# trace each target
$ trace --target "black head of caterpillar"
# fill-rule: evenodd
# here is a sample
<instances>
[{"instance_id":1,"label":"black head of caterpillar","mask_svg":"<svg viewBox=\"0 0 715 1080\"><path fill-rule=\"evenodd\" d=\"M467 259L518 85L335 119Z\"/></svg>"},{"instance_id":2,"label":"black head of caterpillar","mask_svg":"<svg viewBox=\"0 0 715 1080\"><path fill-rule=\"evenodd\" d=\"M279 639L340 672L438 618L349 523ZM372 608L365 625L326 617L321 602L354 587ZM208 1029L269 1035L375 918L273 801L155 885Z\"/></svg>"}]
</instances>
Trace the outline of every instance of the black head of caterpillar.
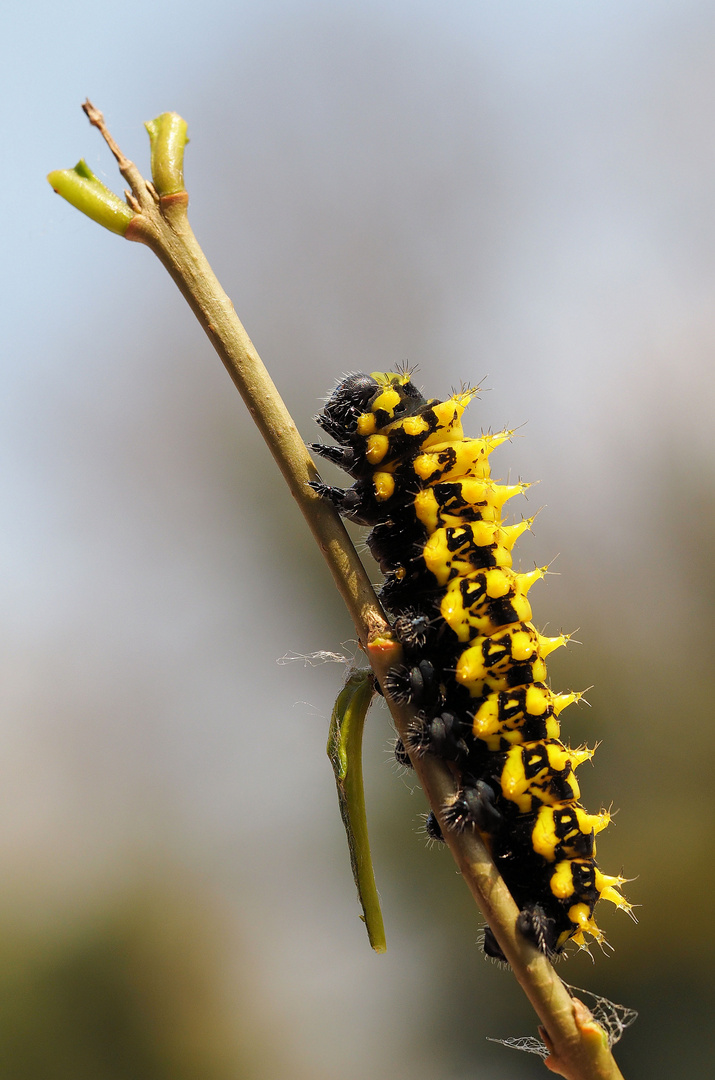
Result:
<instances>
[{"instance_id":1,"label":"black head of caterpillar","mask_svg":"<svg viewBox=\"0 0 715 1080\"><path fill-rule=\"evenodd\" d=\"M519 929L550 957L558 955L569 940L585 948L587 935L601 944L605 939L593 916L599 898L632 912L619 890L623 878L603 876L595 861L595 837L611 820L607 811L591 816L580 804L575 769L593 751L567 748L560 740L559 713L581 695L553 693L546 682L546 656L568 638L546 638L533 628L527 592L545 570L522 573L512 570L512 547L531 521L503 524L501 511L508 500L525 490L527 484L501 485L490 478L489 454L510 437L510 431L465 438L460 418L476 391L462 390L444 401L424 398L407 373L350 374L333 390L317 420L338 446L313 445L312 450L346 470L355 480L348 490L317 483L312 486L346 516L373 527L367 543L386 577L381 596L405 653L405 666L390 675L387 692L416 706L418 716L409 734L409 752L429 752L448 759L460 779L460 790L442 814L448 828L481 830L520 910ZM491 931L486 930L485 952L504 960Z\"/></svg>"}]
</instances>

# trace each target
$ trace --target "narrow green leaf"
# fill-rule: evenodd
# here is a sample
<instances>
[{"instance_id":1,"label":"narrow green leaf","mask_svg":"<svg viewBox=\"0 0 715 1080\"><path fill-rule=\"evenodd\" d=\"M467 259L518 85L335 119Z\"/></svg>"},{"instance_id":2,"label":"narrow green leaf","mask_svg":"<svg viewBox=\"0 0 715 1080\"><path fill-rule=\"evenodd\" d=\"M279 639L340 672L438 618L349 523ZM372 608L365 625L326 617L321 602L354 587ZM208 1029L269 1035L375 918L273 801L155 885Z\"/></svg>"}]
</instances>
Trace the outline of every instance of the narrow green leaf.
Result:
<instances>
[{"instance_id":1,"label":"narrow green leaf","mask_svg":"<svg viewBox=\"0 0 715 1080\"><path fill-rule=\"evenodd\" d=\"M370 851L366 816L362 766L362 741L365 718L374 693L374 679L371 672L353 670L349 674L344 687L337 698L332 715L327 747L327 752L335 775L341 815L347 836L352 870L371 947L378 952L385 952L386 946L383 919L375 881Z\"/></svg>"}]
</instances>

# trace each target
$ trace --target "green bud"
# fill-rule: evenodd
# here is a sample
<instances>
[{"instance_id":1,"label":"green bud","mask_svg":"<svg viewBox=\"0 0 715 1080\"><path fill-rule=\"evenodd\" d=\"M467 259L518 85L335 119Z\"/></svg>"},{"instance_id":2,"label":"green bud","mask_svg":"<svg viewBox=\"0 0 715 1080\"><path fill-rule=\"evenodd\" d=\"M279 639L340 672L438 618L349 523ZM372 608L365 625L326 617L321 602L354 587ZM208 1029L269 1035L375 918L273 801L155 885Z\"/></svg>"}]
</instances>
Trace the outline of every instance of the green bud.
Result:
<instances>
[{"instance_id":1,"label":"green bud","mask_svg":"<svg viewBox=\"0 0 715 1080\"><path fill-rule=\"evenodd\" d=\"M184 191L183 167L184 148L187 142L187 123L176 113L163 113L154 120L144 123L150 137L151 155L151 169L154 186L159 196L172 195Z\"/></svg>"},{"instance_id":2,"label":"green bud","mask_svg":"<svg viewBox=\"0 0 715 1080\"><path fill-rule=\"evenodd\" d=\"M73 169L53 171L46 177L54 190L84 214L109 230L123 236L134 215L131 209L96 177L82 158Z\"/></svg>"}]
</instances>

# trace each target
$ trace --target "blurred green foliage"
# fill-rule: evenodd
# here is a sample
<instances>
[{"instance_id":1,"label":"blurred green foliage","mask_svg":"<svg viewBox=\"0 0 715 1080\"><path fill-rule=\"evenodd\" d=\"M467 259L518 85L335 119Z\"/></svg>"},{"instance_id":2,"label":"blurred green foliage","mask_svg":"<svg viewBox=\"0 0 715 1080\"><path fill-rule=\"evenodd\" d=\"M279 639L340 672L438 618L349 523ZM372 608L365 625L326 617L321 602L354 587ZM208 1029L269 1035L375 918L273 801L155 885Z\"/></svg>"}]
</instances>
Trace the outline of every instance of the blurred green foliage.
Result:
<instances>
[{"instance_id":1,"label":"blurred green foliage","mask_svg":"<svg viewBox=\"0 0 715 1080\"><path fill-rule=\"evenodd\" d=\"M28 929L6 919L0 927L0 1076L10 1080L253 1080L264 1078L265 1046L254 1023L252 1006L230 1010L222 986L218 954L204 927L216 924L216 913L164 888L131 895L62 926Z\"/></svg>"}]
</instances>

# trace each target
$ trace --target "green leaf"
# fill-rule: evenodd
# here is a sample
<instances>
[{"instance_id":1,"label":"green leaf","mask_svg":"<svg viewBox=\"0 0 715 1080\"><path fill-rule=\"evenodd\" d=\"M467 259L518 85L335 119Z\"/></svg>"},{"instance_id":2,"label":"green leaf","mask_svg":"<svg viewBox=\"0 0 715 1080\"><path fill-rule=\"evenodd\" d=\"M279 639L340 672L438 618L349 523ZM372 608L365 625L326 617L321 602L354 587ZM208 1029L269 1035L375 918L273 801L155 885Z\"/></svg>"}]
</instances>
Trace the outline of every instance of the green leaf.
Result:
<instances>
[{"instance_id":1,"label":"green leaf","mask_svg":"<svg viewBox=\"0 0 715 1080\"><path fill-rule=\"evenodd\" d=\"M383 919L373 871L367 827L362 768L362 741L365 718L374 693L374 678L371 672L352 670L336 701L332 715L327 747L327 753L332 765L336 780L341 815L346 831L352 869L371 947L378 952L386 952L386 945Z\"/></svg>"}]
</instances>

